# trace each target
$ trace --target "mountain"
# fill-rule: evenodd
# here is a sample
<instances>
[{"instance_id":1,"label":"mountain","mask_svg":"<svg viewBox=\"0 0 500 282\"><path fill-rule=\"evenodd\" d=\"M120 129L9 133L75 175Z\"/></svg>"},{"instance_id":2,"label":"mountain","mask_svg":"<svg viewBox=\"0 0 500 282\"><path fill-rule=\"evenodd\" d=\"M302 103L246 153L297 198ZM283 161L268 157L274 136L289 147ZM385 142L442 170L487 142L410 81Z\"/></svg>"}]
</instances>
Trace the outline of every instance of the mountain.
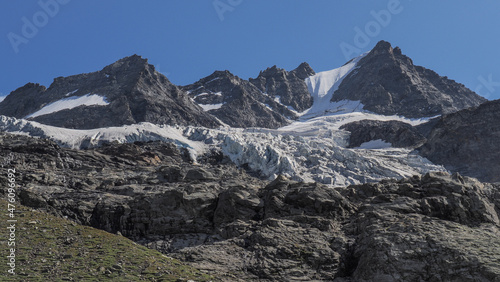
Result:
<instances>
[{"instance_id":1,"label":"mountain","mask_svg":"<svg viewBox=\"0 0 500 282\"><path fill-rule=\"evenodd\" d=\"M276 97L267 94L259 89L253 84L234 75L227 71L217 71L193 84L189 85L183 87L195 101L209 113L216 117L224 123L232 127L238 127L242 128L253 127L276 128L283 126L289 123L289 119L297 119L296 113L277 101Z\"/></svg>"},{"instance_id":2,"label":"mountain","mask_svg":"<svg viewBox=\"0 0 500 282\"><path fill-rule=\"evenodd\" d=\"M295 69L289 72L283 69L274 66L263 71L261 71L258 77L254 79L250 78L249 81L257 87L261 91L269 95L284 105L291 107L298 112L302 112L311 107L313 103L313 99L308 90L305 79L315 74L314 70L306 63L304 62Z\"/></svg>"},{"instance_id":3,"label":"mountain","mask_svg":"<svg viewBox=\"0 0 500 282\"><path fill-rule=\"evenodd\" d=\"M196 125L208 127L215 127L219 125L218 121L192 102L186 94L171 82L144 59L135 55L120 60L96 72L65 77L57 77L49 88L35 84L30 83L14 91L0 103L0 114L18 118L23 118L55 126L82 129L98 128L145 122L161 124Z\"/></svg>"},{"instance_id":4,"label":"mountain","mask_svg":"<svg viewBox=\"0 0 500 282\"><path fill-rule=\"evenodd\" d=\"M31 83L12 92L0 105L0 154L2 166L16 168L16 203L72 221L71 226L86 225L126 237L166 256L134 247L118 236L106 237L117 244L103 244L100 235L88 229L67 227L68 222L54 220L43 214L52 224L40 224L40 216L23 209L19 223L28 236L20 241L19 265L26 266L25 258L40 258L26 278L35 280L96 278L120 280L174 279L170 274L198 280L212 279L195 268L225 281L500 281L500 188L499 179L500 101L486 101L463 86L412 63L401 51L382 41L372 50L335 69L316 73L306 62L290 72L274 66L260 72L257 78L242 79L227 71L218 71L192 84L180 87L173 84L139 56L127 57L97 72L55 79L49 88ZM8 198L10 176L4 173L0 178L0 194ZM82 265L79 258L96 255L95 265ZM129 246L138 256L122 253Z\"/></svg>"},{"instance_id":5,"label":"mountain","mask_svg":"<svg viewBox=\"0 0 500 282\"><path fill-rule=\"evenodd\" d=\"M181 87L174 85L143 58L136 55L124 58L96 72L56 78L49 88L36 84L30 83L14 91L0 103L0 114L12 117L27 119L50 125L69 128L88 129L148 122L157 124L201 126L213 128L222 124L240 128L258 127L265 128L279 128L299 119L304 120L325 115L356 111L368 111L384 115L399 115L411 118L429 117L457 111L461 109L478 105L487 101L464 86L422 67L414 66L410 58L403 55L398 47L393 49L388 42L381 41L371 51L348 62L339 68L317 73L306 63L300 64L296 69L289 71L274 66L260 72L257 78L242 79L227 71L218 71L192 84Z\"/></svg>"},{"instance_id":6,"label":"mountain","mask_svg":"<svg viewBox=\"0 0 500 282\"><path fill-rule=\"evenodd\" d=\"M411 118L429 117L454 112L466 108L476 106L487 100L462 85L445 77L441 77L433 71L420 66L415 66L410 58L402 54L400 47L392 48L389 42L380 41L371 51L361 57L354 68L344 77L331 97L331 102L339 102L344 100L359 101L365 110L385 115L400 115Z\"/></svg>"},{"instance_id":7,"label":"mountain","mask_svg":"<svg viewBox=\"0 0 500 282\"><path fill-rule=\"evenodd\" d=\"M442 164L451 171L456 171L469 176L475 177L483 181L494 182L500 182L500 100L495 100L484 103L477 107L470 108L442 116L430 132L427 138L427 142L419 149L421 154L435 163Z\"/></svg>"}]
</instances>

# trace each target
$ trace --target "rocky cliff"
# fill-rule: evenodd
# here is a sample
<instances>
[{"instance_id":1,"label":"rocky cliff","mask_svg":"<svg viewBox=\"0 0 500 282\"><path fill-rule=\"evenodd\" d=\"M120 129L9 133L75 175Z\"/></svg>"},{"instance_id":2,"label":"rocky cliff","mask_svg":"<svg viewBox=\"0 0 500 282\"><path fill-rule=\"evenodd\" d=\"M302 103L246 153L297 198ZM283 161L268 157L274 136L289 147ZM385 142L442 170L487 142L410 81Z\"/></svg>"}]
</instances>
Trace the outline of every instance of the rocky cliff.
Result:
<instances>
[{"instance_id":1,"label":"rocky cliff","mask_svg":"<svg viewBox=\"0 0 500 282\"><path fill-rule=\"evenodd\" d=\"M483 181L494 182L500 182L500 114L500 100L496 100L487 102L477 107L467 109L441 117L430 132L427 141L420 149L420 153L432 161L446 166L449 170L459 172L463 174L475 177Z\"/></svg>"},{"instance_id":2,"label":"rocky cliff","mask_svg":"<svg viewBox=\"0 0 500 282\"><path fill-rule=\"evenodd\" d=\"M421 134L417 128L407 123L399 121L386 121L366 120L362 120L343 125L339 128L350 132L349 141L349 147L359 147L363 143L375 140L382 140L392 144L392 146L405 148L408 147L413 148L421 146L427 139Z\"/></svg>"}]
</instances>

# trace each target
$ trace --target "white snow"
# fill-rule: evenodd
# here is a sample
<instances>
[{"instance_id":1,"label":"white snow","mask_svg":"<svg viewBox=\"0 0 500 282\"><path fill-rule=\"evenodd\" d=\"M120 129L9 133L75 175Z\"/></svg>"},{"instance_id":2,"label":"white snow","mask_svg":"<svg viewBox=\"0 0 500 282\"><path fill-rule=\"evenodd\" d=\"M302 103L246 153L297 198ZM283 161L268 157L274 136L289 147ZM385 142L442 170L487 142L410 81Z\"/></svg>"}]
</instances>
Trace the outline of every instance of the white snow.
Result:
<instances>
[{"instance_id":1,"label":"white snow","mask_svg":"<svg viewBox=\"0 0 500 282\"><path fill-rule=\"evenodd\" d=\"M205 152L207 146L202 142L192 141L182 135L182 128L163 125L155 125L150 123L144 122L137 124L118 127L113 127L85 130L70 129L51 126L32 121L21 119L17 119L0 115L0 131L46 138L53 140L62 146L77 149L92 148L100 145L104 142L111 142L116 141L120 143L129 143L137 141L154 141L159 140L173 143L180 147L186 148L190 153L193 159L196 160L196 156Z\"/></svg>"},{"instance_id":2,"label":"white snow","mask_svg":"<svg viewBox=\"0 0 500 282\"><path fill-rule=\"evenodd\" d=\"M8 96L0 96L0 102L1 102Z\"/></svg>"},{"instance_id":3,"label":"white snow","mask_svg":"<svg viewBox=\"0 0 500 282\"><path fill-rule=\"evenodd\" d=\"M78 91L78 89L75 90L70 92L64 95L67 97L72 95Z\"/></svg>"},{"instance_id":4,"label":"white snow","mask_svg":"<svg viewBox=\"0 0 500 282\"><path fill-rule=\"evenodd\" d=\"M217 104L198 104L199 106L203 108L204 111L214 110L216 109L220 109L223 105L225 103L221 103Z\"/></svg>"},{"instance_id":5,"label":"white snow","mask_svg":"<svg viewBox=\"0 0 500 282\"><path fill-rule=\"evenodd\" d=\"M82 96L78 96L65 98L49 104L45 106L41 109L36 112L24 117L25 119L32 118L43 115L49 114L63 110L67 109L71 109L79 106L86 105L88 106L93 105L100 105L104 106L110 104L106 101L105 97L94 94L89 94Z\"/></svg>"},{"instance_id":6,"label":"white snow","mask_svg":"<svg viewBox=\"0 0 500 282\"><path fill-rule=\"evenodd\" d=\"M145 123L125 126L87 130L78 130L61 128L44 125L36 122L0 116L0 131L52 139L63 146L74 148L85 148L98 146L104 142L117 141L121 143L139 141L160 140L173 143L188 150L194 160L206 151L209 146L218 148L237 165L246 165L263 176L270 179L282 174L299 181L315 181L334 186L342 186L377 181L386 178L401 178L430 171L445 170L442 166L437 166L416 154L410 149L392 148L388 145L375 147L363 143L363 149L347 149L346 144L350 133L338 129L342 123L363 118L370 114L356 112L332 116L320 117L278 129L247 128L247 129L223 127L216 129L209 129L200 127L162 126ZM378 116L382 119L387 119L391 117Z\"/></svg>"},{"instance_id":7,"label":"white snow","mask_svg":"<svg viewBox=\"0 0 500 282\"><path fill-rule=\"evenodd\" d=\"M213 81L221 79L221 77L217 77L205 83L206 84L213 82Z\"/></svg>"},{"instance_id":8,"label":"white snow","mask_svg":"<svg viewBox=\"0 0 500 282\"><path fill-rule=\"evenodd\" d=\"M222 92L218 92L212 93L214 92L210 93L204 92L202 93L201 93L195 96L196 97L209 95L222 96Z\"/></svg>"},{"instance_id":9,"label":"white snow","mask_svg":"<svg viewBox=\"0 0 500 282\"><path fill-rule=\"evenodd\" d=\"M358 147L354 148L357 149L382 149L391 148L393 144L389 143L388 143L380 139L376 139L378 140L373 140L363 143Z\"/></svg>"},{"instance_id":10,"label":"white snow","mask_svg":"<svg viewBox=\"0 0 500 282\"><path fill-rule=\"evenodd\" d=\"M391 144L379 141L365 143L359 148L352 149L346 148L349 132L338 129L341 125L352 121L369 118L384 120L399 119L406 122L417 124L424 121L413 121L398 117L390 117L377 115L369 113L355 112L351 113L319 117L305 121L299 121L278 129L250 128L246 129L224 128L214 129L196 128L188 127L183 134L193 140L209 140L237 165L245 165L269 179L273 179L280 173L297 181L315 181L334 186L341 186L378 181L385 178L400 178L425 173L429 171L441 171L446 170L441 166L435 165L417 154L410 149L392 148Z\"/></svg>"},{"instance_id":11,"label":"white snow","mask_svg":"<svg viewBox=\"0 0 500 282\"><path fill-rule=\"evenodd\" d=\"M313 106L309 109L301 113L301 119L303 120L331 113L337 113L339 105L338 103L331 103L332 95L336 91L343 80L348 74L356 68L356 64L368 53L365 53L347 63L343 66L329 71L320 72L312 76L308 77L305 81L313 98ZM363 105L359 102L345 102L341 101L340 103L344 105L349 104L348 109L359 111L362 111Z\"/></svg>"}]
</instances>

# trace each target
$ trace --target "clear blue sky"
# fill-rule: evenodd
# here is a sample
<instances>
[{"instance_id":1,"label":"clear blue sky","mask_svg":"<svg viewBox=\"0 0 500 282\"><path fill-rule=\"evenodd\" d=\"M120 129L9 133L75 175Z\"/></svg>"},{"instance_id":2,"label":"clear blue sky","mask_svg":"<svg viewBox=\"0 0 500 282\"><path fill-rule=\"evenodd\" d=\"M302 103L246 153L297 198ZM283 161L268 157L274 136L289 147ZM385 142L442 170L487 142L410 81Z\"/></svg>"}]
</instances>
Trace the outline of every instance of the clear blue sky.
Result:
<instances>
[{"instance_id":1,"label":"clear blue sky","mask_svg":"<svg viewBox=\"0 0 500 282\"><path fill-rule=\"evenodd\" d=\"M49 86L55 77L95 71L125 56L136 54L144 56L174 83L180 85L189 84L217 70L228 70L243 78L256 77L261 70L274 65L290 70L306 60L316 72L337 68L346 62L346 56L369 50L381 39L391 42L393 46L400 46L404 53L412 58L415 64L424 66L464 84L489 99L500 99L500 1L493 0L477 1L456 0L430 1L409 0L345 1L321 0L310 1L276 0L206 0L202 1L170 0L160 1L102 0L49 0L25 1L2 1L0 5L0 42L1 58L0 95L5 95L30 81ZM342 51L342 46L352 48L350 52ZM358 35L360 29L364 35Z\"/></svg>"}]
</instances>

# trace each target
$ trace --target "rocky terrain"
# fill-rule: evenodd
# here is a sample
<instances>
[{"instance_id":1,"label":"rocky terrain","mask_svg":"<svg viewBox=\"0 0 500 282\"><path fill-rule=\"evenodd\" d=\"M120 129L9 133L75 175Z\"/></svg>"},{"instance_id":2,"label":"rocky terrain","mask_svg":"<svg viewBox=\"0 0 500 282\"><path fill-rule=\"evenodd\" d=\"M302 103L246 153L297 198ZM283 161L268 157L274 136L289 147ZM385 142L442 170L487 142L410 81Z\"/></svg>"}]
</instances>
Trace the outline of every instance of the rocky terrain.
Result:
<instances>
[{"instance_id":1,"label":"rocky terrain","mask_svg":"<svg viewBox=\"0 0 500 282\"><path fill-rule=\"evenodd\" d=\"M400 121L393 121L362 120L355 122L349 123L339 127L350 132L349 141L349 147L358 147L367 142L374 140L382 140L391 144L395 147L401 147L403 148L408 147L413 148L418 147L426 141L426 138L419 132L417 128L407 123Z\"/></svg>"},{"instance_id":2,"label":"rocky terrain","mask_svg":"<svg viewBox=\"0 0 500 282\"><path fill-rule=\"evenodd\" d=\"M180 87L173 84L144 59L136 55L124 58L96 72L65 77L59 77L47 88L38 84L30 83L12 92L0 105L0 115L37 121L44 124L67 128L88 129L148 122L159 124L201 126L212 128L224 125L241 128L257 127L264 128L280 128L301 117L315 116L318 105L325 112L335 112L335 103L345 101L358 102L359 109L385 115L400 115L409 118L430 117L453 112L481 104L486 100L464 86L419 66L414 66L410 58L402 54L398 47L393 49L388 42L381 41L368 53L347 63L340 68L316 74L307 63L303 63L294 70L288 71L274 66L260 72L257 78L244 80L227 71L218 71L192 84Z\"/></svg>"},{"instance_id":3,"label":"rocky terrain","mask_svg":"<svg viewBox=\"0 0 500 282\"><path fill-rule=\"evenodd\" d=\"M420 66L415 66L410 58L402 54L400 47L392 48L389 42L381 41L357 63L356 69L347 75L334 93L331 101L354 100L359 101L364 105L363 109L373 112L386 115L392 115L396 114L411 118L430 117L443 114L455 112L461 109L479 105L487 100L460 84L447 78L440 76L433 71Z\"/></svg>"},{"instance_id":4,"label":"rocky terrain","mask_svg":"<svg viewBox=\"0 0 500 282\"><path fill-rule=\"evenodd\" d=\"M215 273L224 281L392 281L396 280L413 281L423 280L436 281L500 281L500 185L480 182L471 178L443 172L341 188L332 188L321 184L297 182L280 176L271 182L260 180L239 169L219 152L210 152L193 163L187 153L168 143L156 142L125 144L112 143L95 149L75 150L61 148L51 141L17 135L1 134L0 145L3 159L12 159L11 163L19 172L19 200L24 205L70 219L76 223L93 226L113 233L117 233L176 258L206 272ZM2 176L1 181L6 188L6 178Z\"/></svg>"},{"instance_id":5,"label":"rocky terrain","mask_svg":"<svg viewBox=\"0 0 500 282\"><path fill-rule=\"evenodd\" d=\"M500 182L500 114L500 100L496 100L487 102L477 107L467 109L441 117L430 132L427 141L420 150L421 154L436 163L444 164L450 171L457 171L463 174L472 176L488 182Z\"/></svg>"}]
</instances>

